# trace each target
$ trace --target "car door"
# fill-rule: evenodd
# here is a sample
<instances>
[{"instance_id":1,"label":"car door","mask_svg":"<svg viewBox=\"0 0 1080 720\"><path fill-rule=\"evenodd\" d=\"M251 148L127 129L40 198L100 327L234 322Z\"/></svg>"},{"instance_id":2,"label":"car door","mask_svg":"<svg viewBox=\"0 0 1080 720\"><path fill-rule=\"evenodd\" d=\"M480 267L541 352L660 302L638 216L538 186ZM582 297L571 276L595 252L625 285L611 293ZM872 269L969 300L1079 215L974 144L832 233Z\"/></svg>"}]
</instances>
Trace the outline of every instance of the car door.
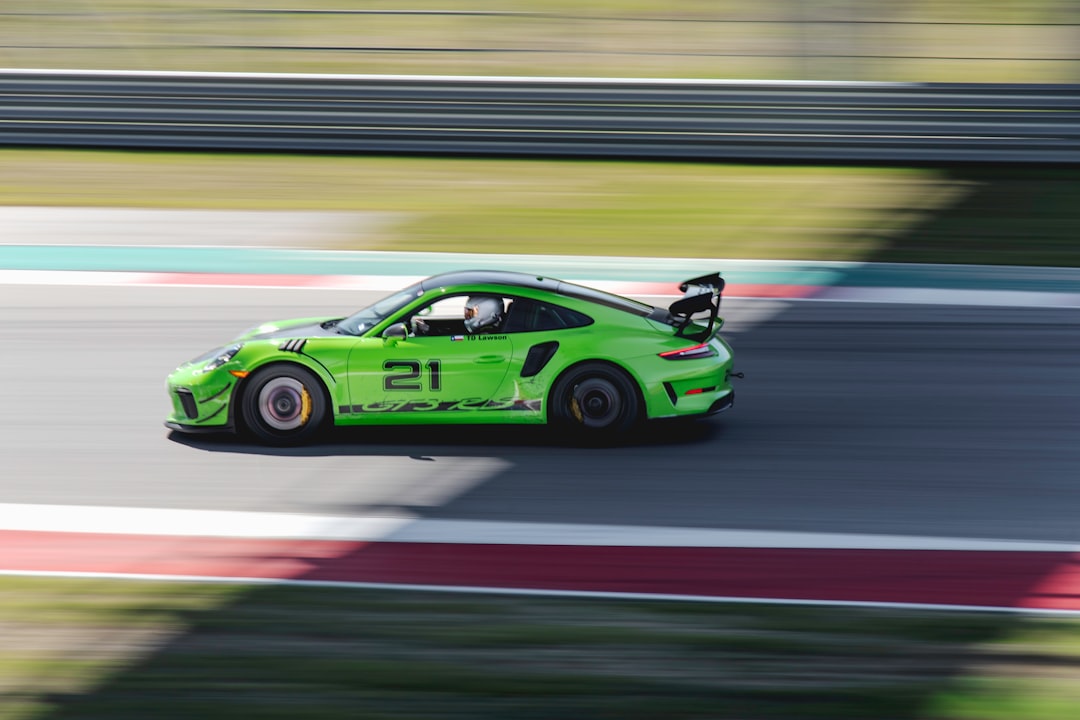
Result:
<instances>
[{"instance_id":1,"label":"car door","mask_svg":"<svg viewBox=\"0 0 1080 720\"><path fill-rule=\"evenodd\" d=\"M485 409L485 405L495 396L505 379L513 354L513 343L505 333L475 334L458 333L452 320L447 318L447 305L454 307L453 300L419 317L435 327L446 329L444 334L362 339L351 352L347 363L352 415L396 414L427 415L442 417ZM457 304L457 317L460 324L463 297Z\"/></svg>"}]
</instances>

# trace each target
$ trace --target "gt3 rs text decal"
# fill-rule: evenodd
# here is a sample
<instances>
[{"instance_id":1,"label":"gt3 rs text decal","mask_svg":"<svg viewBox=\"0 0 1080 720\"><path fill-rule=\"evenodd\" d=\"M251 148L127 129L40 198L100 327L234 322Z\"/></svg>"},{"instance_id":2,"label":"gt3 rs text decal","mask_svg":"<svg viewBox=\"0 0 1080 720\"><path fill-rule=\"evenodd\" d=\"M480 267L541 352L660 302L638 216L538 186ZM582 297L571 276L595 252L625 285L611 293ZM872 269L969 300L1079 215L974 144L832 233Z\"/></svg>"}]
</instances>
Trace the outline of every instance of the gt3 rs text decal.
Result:
<instances>
[{"instance_id":1,"label":"gt3 rs text decal","mask_svg":"<svg viewBox=\"0 0 1080 720\"><path fill-rule=\"evenodd\" d=\"M499 410L540 412L542 403L540 399L503 398L486 400L474 398L455 400L443 400L435 399L406 401L387 400L353 405L344 405L339 407L339 412L343 414L418 412L470 412Z\"/></svg>"}]
</instances>

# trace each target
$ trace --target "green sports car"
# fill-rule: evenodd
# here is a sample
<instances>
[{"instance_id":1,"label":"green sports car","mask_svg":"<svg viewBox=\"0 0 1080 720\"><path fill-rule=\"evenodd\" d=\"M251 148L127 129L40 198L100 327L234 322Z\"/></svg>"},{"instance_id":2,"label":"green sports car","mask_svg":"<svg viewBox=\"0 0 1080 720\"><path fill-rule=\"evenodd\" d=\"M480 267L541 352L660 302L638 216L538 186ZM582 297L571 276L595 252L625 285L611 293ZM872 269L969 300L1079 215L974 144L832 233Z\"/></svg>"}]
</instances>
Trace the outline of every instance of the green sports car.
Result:
<instances>
[{"instance_id":1,"label":"green sports car","mask_svg":"<svg viewBox=\"0 0 1080 720\"><path fill-rule=\"evenodd\" d=\"M266 444L291 444L309 440L327 425L516 423L553 424L581 438L614 439L640 421L656 418L712 415L733 406L733 358L731 348L720 336L718 311L724 283L718 272L682 282L683 296L666 309L557 279L503 271L476 270L440 274L411 285L347 317L298 319L264 324L179 367L166 381L174 409L165 426L180 431L247 431Z\"/></svg>"}]
</instances>

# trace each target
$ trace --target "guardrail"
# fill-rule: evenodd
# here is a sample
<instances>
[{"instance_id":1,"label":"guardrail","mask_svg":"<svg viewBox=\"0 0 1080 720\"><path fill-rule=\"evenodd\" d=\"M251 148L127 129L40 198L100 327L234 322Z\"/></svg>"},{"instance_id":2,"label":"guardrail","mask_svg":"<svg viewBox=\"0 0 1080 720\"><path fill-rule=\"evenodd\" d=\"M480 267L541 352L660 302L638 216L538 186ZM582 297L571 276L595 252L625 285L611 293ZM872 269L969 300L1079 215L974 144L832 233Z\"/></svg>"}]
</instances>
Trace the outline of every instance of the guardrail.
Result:
<instances>
[{"instance_id":1,"label":"guardrail","mask_svg":"<svg viewBox=\"0 0 1080 720\"><path fill-rule=\"evenodd\" d=\"M1027 85L713 81L562 78L500 78L416 76L361 76L0 70L0 146L89 147L371 153L394 153L799 161L1080 163L1080 85Z\"/></svg>"}]
</instances>

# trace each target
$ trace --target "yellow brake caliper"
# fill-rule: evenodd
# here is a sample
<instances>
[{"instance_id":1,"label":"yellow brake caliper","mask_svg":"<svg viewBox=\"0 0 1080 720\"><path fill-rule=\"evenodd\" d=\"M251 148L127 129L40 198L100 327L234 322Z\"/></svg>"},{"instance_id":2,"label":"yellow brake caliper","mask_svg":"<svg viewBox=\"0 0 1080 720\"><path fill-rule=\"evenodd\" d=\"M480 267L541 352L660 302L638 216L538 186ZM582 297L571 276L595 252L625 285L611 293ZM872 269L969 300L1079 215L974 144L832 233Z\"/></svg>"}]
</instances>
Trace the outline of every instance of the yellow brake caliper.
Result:
<instances>
[{"instance_id":1,"label":"yellow brake caliper","mask_svg":"<svg viewBox=\"0 0 1080 720\"><path fill-rule=\"evenodd\" d=\"M305 386L301 389L301 400L300 419L301 425L306 425L309 419L311 412L311 397Z\"/></svg>"},{"instance_id":2,"label":"yellow brake caliper","mask_svg":"<svg viewBox=\"0 0 1080 720\"><path fill-rule=\"evenodd\" d=\"M576 419L580 424L584 424L584 421L580 406L576 395L573 395L571 400L570 407L572 413ZM576 386L574 390L576 391Z\"/></svg>"}]
</instances>

